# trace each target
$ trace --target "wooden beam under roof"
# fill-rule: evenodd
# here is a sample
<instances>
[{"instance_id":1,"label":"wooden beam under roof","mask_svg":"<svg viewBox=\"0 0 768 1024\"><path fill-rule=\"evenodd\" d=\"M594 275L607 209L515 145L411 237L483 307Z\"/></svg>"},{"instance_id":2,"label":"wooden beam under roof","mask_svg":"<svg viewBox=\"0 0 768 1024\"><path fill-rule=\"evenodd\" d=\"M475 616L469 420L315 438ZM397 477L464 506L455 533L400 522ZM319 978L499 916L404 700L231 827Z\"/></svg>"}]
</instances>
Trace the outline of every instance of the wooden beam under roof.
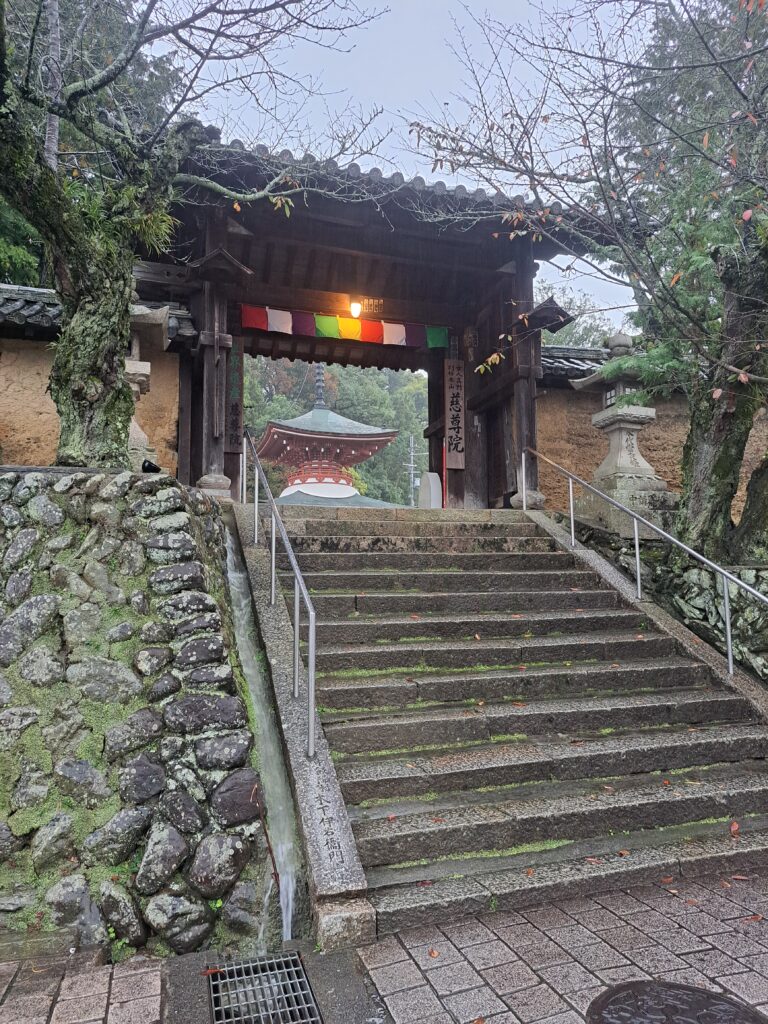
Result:
<instances>
[{"instance_id":1,"label":"wooden beam under roof","mask_svg":"<svg viewBox=\"0 0 768 1024\"><path fill-rule=\"evenodd\" d=\"M341 365L352 365L401 370L427 370L434 361L443 358L425 349L412 349L402 346L386 346L333 339L313 338L275 334L257 331L243 335L245 352L253 356L260 355L275 359L284 358L309 362L323 362Z\"/></svg>"}]
</instances>

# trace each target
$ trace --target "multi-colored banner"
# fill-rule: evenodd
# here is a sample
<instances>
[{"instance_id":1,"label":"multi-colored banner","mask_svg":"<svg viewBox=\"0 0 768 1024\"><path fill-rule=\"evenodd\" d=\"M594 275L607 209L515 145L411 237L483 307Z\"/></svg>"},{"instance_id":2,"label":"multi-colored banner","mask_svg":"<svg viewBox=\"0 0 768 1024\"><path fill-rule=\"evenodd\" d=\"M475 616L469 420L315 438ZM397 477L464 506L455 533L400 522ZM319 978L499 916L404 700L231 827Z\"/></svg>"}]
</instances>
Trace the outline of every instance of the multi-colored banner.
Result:
<instances>
[{"instance_id":1,"label":"multi-colored banner","mask_svg":"<svg viewBox=\"0 0 768 1024\"><path fill-rule=\"evenodd\" d=\"M241 304L241 320L243 329L254 329L300 336L347 340L367 343L404 346L414 348L448 349L449 328L411 323L401 323L277 309L268 307Z\"/></svg>"}]
</instances>

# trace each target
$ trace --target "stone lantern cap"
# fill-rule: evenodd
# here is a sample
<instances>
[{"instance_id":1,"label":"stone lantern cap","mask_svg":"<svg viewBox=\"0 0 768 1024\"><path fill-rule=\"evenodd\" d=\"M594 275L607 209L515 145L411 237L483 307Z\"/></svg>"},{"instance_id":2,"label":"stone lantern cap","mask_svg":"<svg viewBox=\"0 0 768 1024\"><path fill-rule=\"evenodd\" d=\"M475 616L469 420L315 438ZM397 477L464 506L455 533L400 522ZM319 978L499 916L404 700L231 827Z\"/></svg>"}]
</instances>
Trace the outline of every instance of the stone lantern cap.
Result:
<instances>
[{"instance_id":1,"label":"stone lantern cap","mask_svg":"<svg viewBox=\"0 0 768 1024\"><path fill-rule=\"evenodd\" d=\"M631 373L625 373L610 382L606 380L604 366L587 376L570 381L571 386L577 390L585 390L601 388L610 383L617 383L622 380L635 379L636 375ZM617 332L607 340L606 344L609 360L631 354L634 347L633 343L634 339L628 335L621 332Z\"/></svg>"}]
</instances>

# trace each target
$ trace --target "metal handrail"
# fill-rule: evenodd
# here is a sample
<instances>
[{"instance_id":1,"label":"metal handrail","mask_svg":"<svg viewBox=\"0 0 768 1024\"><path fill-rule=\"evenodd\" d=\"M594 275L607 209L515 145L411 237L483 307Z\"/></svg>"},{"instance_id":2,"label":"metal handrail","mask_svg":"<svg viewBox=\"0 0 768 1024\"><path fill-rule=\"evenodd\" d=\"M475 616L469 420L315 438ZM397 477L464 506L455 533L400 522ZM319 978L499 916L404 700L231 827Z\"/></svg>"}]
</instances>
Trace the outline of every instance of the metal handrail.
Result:
<instances>
[{"instance_id":1,"label":"metal handrail","mask_svg":"<svg viewBox=\"0 0 768 1024\"><path fill-rule=\"evenodd\" d=\"M757 590L721 566L697 552L654 523L640 515L529 446L522 452L521 483L522 506L527 512L527 454L545 462L568 480L569 492L569 511L571 547L576 546L573 486L577 484L615 508L631 517L633 523L637 598L642 599L641 567L639 533L639 526L642 525L716 573L722 579L723 613L725 627L728 671L731 676L734 672L734 667L730 597L727 580L768 606L768 597Z\"/></svg>"},{"instance_id":2,"label":"metal handrail","mask_svg":"<svg viewBox=\"0 0 768 1024\"><path fill-rule=\"evenodd\" d=\"M270 603L273 607L276 602L276 538L278 531L294 577L294 596L293 691L294 700L299 698L300 644L301 602L303 599L308 619L307 675L308 679L308 727L307 756L312 759L315 755L316 738L315 729L316 703L315 691L316 633L316 613L302 574L263 468L257 454L255 443L247 427L244 431L242 452L240 458L241 481L240 494L242 504L247 504L247 471L249 450L252 457L255 470L253 495L254 523L253 543L258 544L260 483L263 487L271 515L270 544Z\"/></svg>"}]
</instances>

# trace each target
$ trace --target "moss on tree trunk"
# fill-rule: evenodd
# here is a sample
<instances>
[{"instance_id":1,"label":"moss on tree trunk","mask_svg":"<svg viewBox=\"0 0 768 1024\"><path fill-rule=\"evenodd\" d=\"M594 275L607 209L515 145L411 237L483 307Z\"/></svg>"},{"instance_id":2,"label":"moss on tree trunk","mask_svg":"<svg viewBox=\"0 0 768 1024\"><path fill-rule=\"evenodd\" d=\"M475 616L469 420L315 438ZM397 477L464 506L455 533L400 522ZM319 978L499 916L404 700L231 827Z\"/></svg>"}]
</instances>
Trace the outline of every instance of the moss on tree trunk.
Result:
<instances>
[{"instance_id":1,"label":"moss on tree trunk","mask_svg":"<svg viewBox=\"0 0 768 1024\"><path fill-rule=\"evenodd\" d=\"M130 342L130 317L131 271L130 262L126 260L109 273L95 272L87 290L80 295L78 289L70 299L62 330L56 345L50 380L50 389L60 417L60 435L57 460L62 465L128 466L128 435L134 407L133 395L125 377L125 358Z\"/></svg>"}]
</instances>

